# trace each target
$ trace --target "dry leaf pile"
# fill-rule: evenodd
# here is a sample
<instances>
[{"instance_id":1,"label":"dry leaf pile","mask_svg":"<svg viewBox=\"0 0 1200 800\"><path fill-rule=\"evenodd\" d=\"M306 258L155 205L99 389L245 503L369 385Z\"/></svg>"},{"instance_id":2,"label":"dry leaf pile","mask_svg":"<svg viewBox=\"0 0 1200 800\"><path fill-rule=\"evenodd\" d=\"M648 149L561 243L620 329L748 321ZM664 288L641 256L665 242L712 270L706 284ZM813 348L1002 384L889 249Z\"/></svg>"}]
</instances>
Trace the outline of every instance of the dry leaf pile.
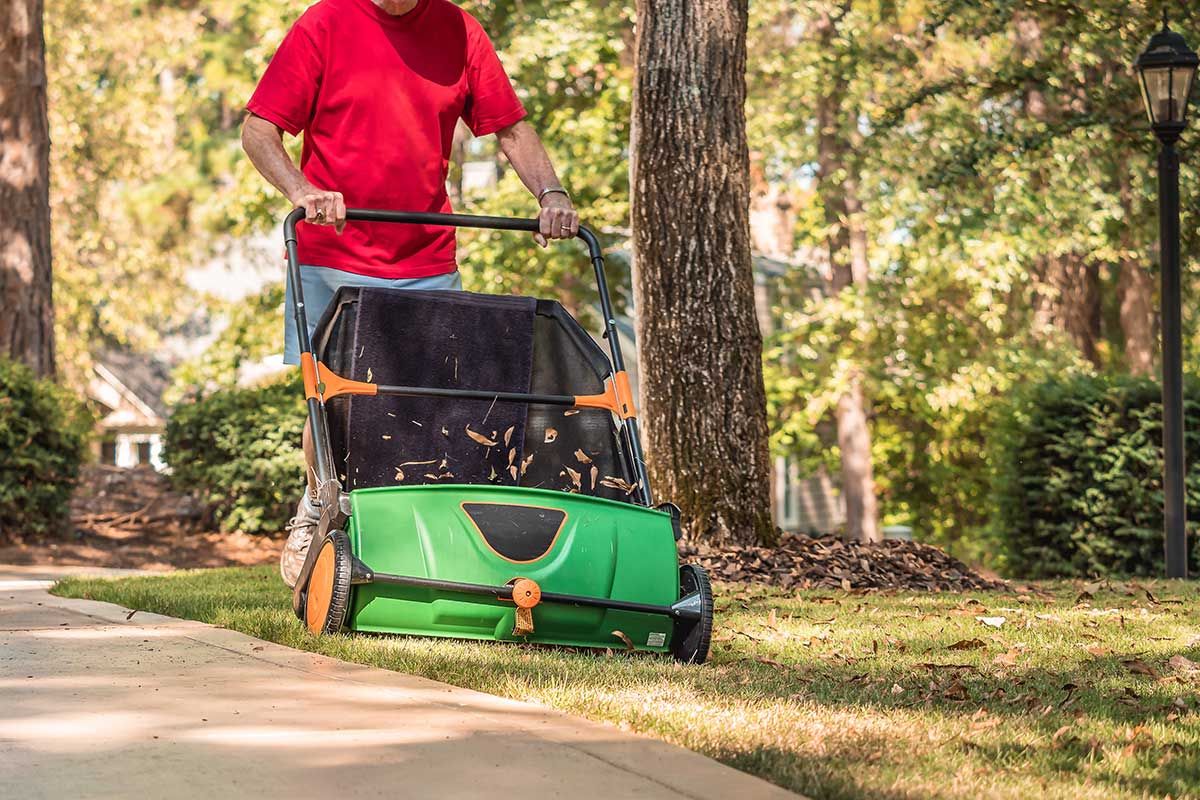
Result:
<instances>
[{"instance_id":1,"label":"dry leaf pile","mask_svg":"<svg viewBox=\"0 0 1200 800\"><path fill-rule=\"evenodd\" d=\"M846 590L885 589L931 591L956 591L1004 589L1004 583L987 579L936 547L915 542L891 541L875 544L845 541L830 537L815 538L802 535L785 535L777 548L742 546L714 548L684 542L680 547L681 557L700 562L715 580L759 582L787 589L840 588Z\"/></svg>"}]
</instances>

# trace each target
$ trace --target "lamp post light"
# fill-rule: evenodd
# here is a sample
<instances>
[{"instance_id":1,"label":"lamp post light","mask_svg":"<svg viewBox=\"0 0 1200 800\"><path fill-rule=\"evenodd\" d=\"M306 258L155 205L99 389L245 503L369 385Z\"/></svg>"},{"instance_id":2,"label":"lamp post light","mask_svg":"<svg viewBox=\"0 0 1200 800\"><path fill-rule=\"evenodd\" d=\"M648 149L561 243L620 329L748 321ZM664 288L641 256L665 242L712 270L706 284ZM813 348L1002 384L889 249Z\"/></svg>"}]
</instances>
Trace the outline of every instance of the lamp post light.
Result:
<instances>
[{"instance_id":1,"label":"lamp post light","mask_svg":"<svg viewBox=\"0 0 1200 800\"><path fill-rule=\"evenodd\" d=\"M1160 230L1164 476L1164 512L1166 573L1168 578L1187 578L1187 558L1184 474L1185 468L1183 414L1180 250L1179 158L1175 145L1186 126L1190 94L1200 59L1180 34L1169 29L1166 9L1163 11L1163 29L1154 35L1135 63L1152 129L1161 143L1158 161Z\"/></svg>"}]
</instances>

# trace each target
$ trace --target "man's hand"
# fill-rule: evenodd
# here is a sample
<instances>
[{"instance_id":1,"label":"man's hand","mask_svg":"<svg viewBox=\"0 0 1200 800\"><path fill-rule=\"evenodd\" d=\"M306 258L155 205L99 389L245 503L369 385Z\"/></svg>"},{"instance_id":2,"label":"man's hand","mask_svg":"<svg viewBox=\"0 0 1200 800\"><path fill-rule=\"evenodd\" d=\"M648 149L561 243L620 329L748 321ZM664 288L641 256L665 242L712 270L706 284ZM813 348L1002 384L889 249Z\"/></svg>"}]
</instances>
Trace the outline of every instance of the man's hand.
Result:
<instances>
[{"instance_id":1,"label":"man's hand","mask_svg":"<svg viewBox=\"0 0 1200 800\"><path fill-rule=\"evenodd\" d=\"M578 214L569 198L563 194L555 192L546 194L542 201L542 207L539 215L540 231L534 238L540 246L547 247L549 239L570 239L578 234L580 222Z\"/></svg>"},{"instance_id":2,"label":"man's hand","mask_svg":"<svg viewBox=\"0 0 1200 800\"><path fill-rule=\"evenodd\" d=\"M312 224L334 226L339 235L346 224L346 207L342 193L319 189L306 182L289 197L295 207L303 207L306 211L305 221Z\"/></svg>"}]
</instances>

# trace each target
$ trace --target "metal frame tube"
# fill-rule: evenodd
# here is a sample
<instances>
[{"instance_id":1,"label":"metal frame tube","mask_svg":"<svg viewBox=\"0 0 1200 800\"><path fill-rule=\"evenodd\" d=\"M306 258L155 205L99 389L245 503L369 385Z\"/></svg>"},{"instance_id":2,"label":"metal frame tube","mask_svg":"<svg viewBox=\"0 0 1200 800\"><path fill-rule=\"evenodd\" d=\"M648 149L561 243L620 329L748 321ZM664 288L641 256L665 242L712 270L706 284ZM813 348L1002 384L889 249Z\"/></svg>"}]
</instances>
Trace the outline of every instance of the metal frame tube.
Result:
<instances>
[{"instance_id":1,"label":"metal frame tube","mask_svg":"<svg viewBox=\"0 0 1200 800\"><path fill-rule=\"evenodd\" d=\"M540 229L539 220L423 212L405 212L356 208L347 210L347 221L407 224L499 230L537 233ZM608 341L614 373L626 371L606 278L603 252L597 236L587 226L581 226L577 237L587 245L593 266L604 322L604 337ZM297 246L297 224L307 216L304 208L296 208L284 220L284 233L287 256L287 276L295 302L294 317L302 353L311 353L311 340L308 332ZM534 402L556 405L574 404L575 398L563 395L525 396L506 393L460 391L452 395L439 390L416 387L380 386L380 394L454 397L480 399L507 399L519 402ZM331 448L324 402L314 397L308 401L318 477L322 482L334 479ZM653 502L637 420L632 418L620 421L633 476L639 487L637 495L643 505L650 506Z\"/></svg>"},{"instance_id":2,"label":"metal frame tube","mask_svg":"<svg viewBox=\"0 0 1200 800\"><path fill-rule=\"evenodd\" d=\"M372 572L371 579L363 582L444 591L450 591L473 595L494 597L503 600L512 600L512 586L496 586L404 576ZM666 606L558 593L542 592L540 601L578 606L663 615L674 618L694 619L700 616L690 609L676 606Z\"/></svg>"}]
</instances>

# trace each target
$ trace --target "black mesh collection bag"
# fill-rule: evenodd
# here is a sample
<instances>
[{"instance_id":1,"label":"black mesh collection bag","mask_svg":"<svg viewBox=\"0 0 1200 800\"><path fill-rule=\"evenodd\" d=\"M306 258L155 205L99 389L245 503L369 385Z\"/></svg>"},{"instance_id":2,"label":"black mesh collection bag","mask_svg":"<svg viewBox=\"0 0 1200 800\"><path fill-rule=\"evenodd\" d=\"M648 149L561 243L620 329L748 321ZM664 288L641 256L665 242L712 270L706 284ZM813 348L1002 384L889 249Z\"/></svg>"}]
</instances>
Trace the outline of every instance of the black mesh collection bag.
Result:
<instances>
[{"instance_id":1,"label":"black mesh collection bag","mask_svg":"<svg viewBox=\"0 0 1200 800\"><path fill-rule=\"evenodd\" d=\"M474 293L342 287L318 324L313 346L319 360L342 377L379 384L579 396L602 394L612 366L598 345L558 302ZM382 486L454 483L509 485L553 489L631 502L634 479L628 472L618 429L608 410L473 400L387 396L341 397L331 399L327 404L334 468L347 490Z\"/></svg>"}]
</instances>

